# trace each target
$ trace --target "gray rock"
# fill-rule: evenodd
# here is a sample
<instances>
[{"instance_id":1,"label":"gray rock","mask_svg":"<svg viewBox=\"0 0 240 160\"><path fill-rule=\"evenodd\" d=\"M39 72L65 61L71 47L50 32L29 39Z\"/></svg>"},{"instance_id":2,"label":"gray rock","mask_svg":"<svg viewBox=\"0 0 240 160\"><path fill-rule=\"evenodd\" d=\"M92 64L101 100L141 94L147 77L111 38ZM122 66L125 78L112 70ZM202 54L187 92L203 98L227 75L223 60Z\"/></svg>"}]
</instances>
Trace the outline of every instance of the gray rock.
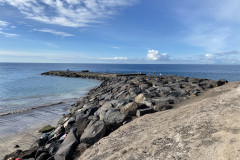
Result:
<instances>
[{"instance_id":1,"label":"gray rock","mask_svg":"<svg viewBox=\"0 0 240 160\"><path fill-rule=\"evenodd\" d=\"M124 90L120 92L115 94L114 98L117 99L123 99L125 96L126 98L127 92Z\"/></svg>"},{"instance_id":2,"label":"gray rock","mask_svg":"<svg viewBox=\"0 0 240 160\"><path fill-rule=\"evenodd\" d=\"M49 153L49 154L53 156L54 155L55 155L58 150L60 146L60 141L56 140L58 141L53 141L48 145L50 146L45 146ZM59 136L58 140L60 138Z\"/></svg>"},{"instance_id":3,"label":"gray rock","mask_svg":"<svg viewBox=\"0 0 240 160\"><path fill-rule=\"evenodd\" d=\"M221 79L217 81L217 85L220 86L224 85L225 84L229 82L225 79Z\"/></svg>"},{"instance_id":4,"label":"gray rock","mask_svg":"<svg viewBox=\"0 0 240 160\"><path fill-rule=\"evenodd\" d=\"M135 88L130 88L129 91L130 94L139 94L141 91L142 90L138 87L133 87Z\"/></svg>"},{"instance_id":5,"label":"gray rock","mask_svg":"<svg viewBox=\"0 0 240 160\"><path fill-rule=\"evenodd\" d=\"M84 143L80 143L77 148L74 155L73 159L76 159L82 155L84 151L90 147L91 145Z\"/></svg>"},{"instance_id":6,"label":"gray rock","mask_svg":"<svg viewBox=\"0 0 240 160\"><path fill-rule=\"evenodd\" d=\"M35 158L39 157L42 153L44 153L48 151L43 147L39 147L36 152L35 157Z\"/></svg>"},{"instance_id":7,"label":"gray rock","mask_svg":"<svg viewBox=\"0 0 240 160\"><path fill-rule=\"evenodd\" d=\"M44 126L41 130L40 128L39 132L44 133L50 132L51 131L55 129L56 128L51 126L51 125L48 125Z\"/></svg>"},{"instance_id":8,"label":"gray rock","mask_svg":"<svg viewBox=\"0 0 240 160\"><path fill-rule=\"evenodd\" d=\"M146 114L153 113L154 113L154 110L150 108L146 108L148 109L143 109L137 110L137 114L136 112L137 117L140 117Z\"/></svg>"},{"instance_id":9,"label":"gray rock","mask_svg":"<svg viewBox=\"0 0 240 160\"><path fill-rule=\"evenodd\" d=\"M212 88L217 86L217 83L215 81L211 80L206 80L202 81L200 84L199 82L199 86L203 88L203 89L207 89Z\"/></svg>"},{"instance_id":10,"label":"gray rock","mask_svg":"<svg viewBox=\"0 0 240 160\"><path fill-rule=\"evenodd\" d=\"M190 77L188 77L187 81L191 84L195 84L199 83L199 79Z\"/></svg>"},{"instance_id":11,"label":"gray rock","mask_svg":"<svg viewBox=\"0 0 240 160\"><path fill-rule=\"evenodd\" d=\"M152 99L148 98L146 99L141 103L144 104L149 107L152 107L153 106Z\"/></svg>"},{"instance_id":12,"label":"gray rock","mask_svg":"<svg viewBox=\"0 0 240 160\"><path fill-rule=\"evenodd\" d=\"M103 117L102 120L107 124L121 124L125 119L125 114L121 113L119 109L110 109L110 111L109 109ZM101 121L101 116L100 119Z\"/></svg>"},{"instance_id":13,"label":"gray rock","mask_svg":"<svg viewBox=\"0 0 240 160\"><path fill-rule=\"evenodd\" d=\"M195 89L191 92L196 96L197 96L202 92L198 89Z\"/></svg>"},{"instance_id":14,"label":"gray rock","mask_svg":"<svg viewBox=\"0 0 240 160\"><path fill-rule=\"evenodd\" d=\"M95 107L95 105L91 103L88 103L84 105L83 108L84 109L90 109Z\"/></svg>"},{"instance_id":15,"label":"gray rock","mask_svg":"<svg viewBox=\"0 0 240 160\"><path fill-rule=\"evenodd\" d=\"M128 101L134 101L136 96L137 95L128 94L124 99Z\"/></svg>"},{"instance_id":16,"label":"gray rock","mask_svg":"<svg viewBox=\"0 0 240 160\"><path fill-rule=\"evenodd\" d=\"M149 87L150 88L146 89L146 92L150 94L156 91L157 89L153 87Z\"/></svg>"},{"instance_id":17,"label":"gray rock","mask_svg":"<svg viewBox=\"0 0 240 160\"><path fill-rule=\"evenodd\" d=\"M57 127L53 134L54 134L54 137L52 138L58 138L56 139L60 138L60 136L64 134L65 130L63 126L61 125L58 127Z\"/></svg>"},{"instance_id":18,"label":"gray rock","mask_svg":"<svg viewBox=\"0 0 240 160\"><path fill-rule=\"evenodd\" d=\"M125 105L129 103L129 100L125 99L120 99L122 100L119 100L117 105L116 108L120 109L121 108L125 106Z\"/></svg>"},{"instance_id":19,"label":"gray rock","mask_svg":"<svg viewBox=\"0 0 240 160\"><path fill-rule=\"evenodd\" d=\"M162 111L170 109L174 108L170 105L168 104L161 104L163 105L158 104L152 107L155 111Z\"/></svg>"},{"instance_id":20,"label":"gray rock","mask_svg":"<svg viewBox=\"0 0 240 160\"><path fill-rule=\"evenodd\" d=\"M76 119L80 117L82 118L86 118L90 116L95 114L95 113L98 109L98 107L93 107L91 108L83 108L79 110L76 116Z\"/></svg>"},{"instance_id":21,"label":"gray rock","mask_svg":"<svg viewBox=\"0 0 240 160\"><path fill-rule=\"evenodd\" d=\"M74 150L78 144L78 142L73 130L72 128L63 142L62 142L57 152L54 156L55 159L58 160L66 160L70 159Z\"/></svg>"},{"instance_id":22,"label":"gray rock","mask_svg":"<svg viewBox=\"0 0 240 160\"><path fill-rule=\"evenodd\" d=\"M156 88L163 87L163 83L161 82L154 82L152 83L154 88Z\"/></svg>"},{"instance_id":23,"label":"gray rock","mask_svg":"<svg viewBox=\"0 0 240 160\"><path fill-rule=\"evenodd\" d=\"M127 116L132 116L136 115L136 110L137 110L139 105L137 103L133 102L127 104L121 108L120 112L125 114Z\"/></svg>"},{"instance_id":24,"label":"gray rock","mask_svg":"<svg viewBox=\"0 0 240 160\"><path fill-rule=\"evenodd\" d=\"M175 97L182 97L187 95L188 93L187 94L186 90L179 88L174 88L174 90L170 92L170 96L171 95Z\"/></svg>"},{"instance_id":25,"label":"gray rock","mask_svg":"<svg viewBox=\"0 0 240 160\"><path fill-rule=\"evenodd\" d=\"M114 108L114 105L112 103L108 102L106 104L105 102L102 106L102 107L99 108L94 114L94 115L98 116L101 114L99 113L104 114L108 111L107 110Z\"/></svg>"},{"instance_id":26,"label":"gray rock","mask_svg":"<svg viewBox=\"0 0 240 160\"><path fill-rule=\"evenodd\" d=\"M81 137L81 136L83 133L86 127L87 127L91 120L87 118L79 118L76 123L77 133L76 132L77 136L77 137Z\"/></svg>"},{"instance_id":27,"label":"gray rock","mask_svg":"<svg viewBox=\"0 0 240 160\"><path fill-rule=\"evenodd\" d=\"M65 122L63 126L64 126L65 129L66 127L73 124L74 122L75 124L75 119L76 118L73 117L69 118L70 119L66 122Z\"/></svg>"},{"instance_id":28,"label":"gray rock","mask_svg":"<svg viewBox=\"0 0 240 160\"><path fill-rule=\"evenodd\" d=\"M139 95L135 97L135 102L138 103L144 103L142 102L148 98L150 98L150 95L141 93L140 95L139 93Z\"/></svg>"},{"instance_id":29,"label":"gray rock","mask_svg":"<svg viewBox=\"0 0 240 160\"><path fill-rule=\"evenodd\" d=\"M178 83L173 83L168 85L170 86L170 87L174 89L176 88L180 88L180 84Z\"/></svg>"},{"instance_id":30,"label":"gray rock","mask_svg":"<svg viewBox=\"0 0 240 160\"><path fill-rule=\"evenodd\" d=\"M158 89L160 93L168 95L171 91L171 88L169 87L159 87Z\"/></svg>"},{"instance_id":31,"label":"gray rock","mask_svg":"<svg viewBox=\"0 0 240 160\"><path fill-rule=\"evenodd\" d=\"M83 143L93 144L97 142L99 139L103 137L106 131L106 126L104 122L102 121L91 121L86 128L83 133L80 139L80 142Z\"/></svg>"},{"instance_id":32,"label":"gray rock","mask_svg":"<svg viewBox=\"0 0 240 160\"><path fill-rule=\"evenodd\" d=\"M141 84L140 86L139 84L139 88L142 90L144 90L152 86L149 84Z\"/></svg>"},{"instance_id":33,"label":"gray rock","mask_svg":"<svg viewBox=\"0 0 240 160\"><path fill-rule=\"evenodd\" d=\"M37 160L46 160L51 156L46 152L44 152L40 154L36 159Z\"/></svg>"}]
</instances>

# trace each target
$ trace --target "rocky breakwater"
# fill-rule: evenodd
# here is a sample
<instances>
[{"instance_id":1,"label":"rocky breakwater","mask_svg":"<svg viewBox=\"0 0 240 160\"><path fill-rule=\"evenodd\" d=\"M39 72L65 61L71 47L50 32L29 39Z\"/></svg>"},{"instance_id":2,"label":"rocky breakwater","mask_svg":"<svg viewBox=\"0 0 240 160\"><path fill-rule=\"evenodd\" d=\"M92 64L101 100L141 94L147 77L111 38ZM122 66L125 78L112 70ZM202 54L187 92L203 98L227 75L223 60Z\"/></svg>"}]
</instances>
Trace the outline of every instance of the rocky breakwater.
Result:
<instances>
[{"instance_id":1,"label":"rocky breakwater","mask_svg":"<svg viewBox=\"0 0 240 160\"><path fill-rule=\"evenodd\" d=\"M174 109L175 105L184 100L198 95L211 88L223 85L228 82L225 80L213 81L213 80L174 76L156 76L134 75L111 75L105 75L104 80L100 86L91 90L88 94L79 101L73 104L68 114L64 115L59 121L54 131L49 131L36 141L29 150L24 151L18 150L10 155L5 156L5 160L6 160L10 157L19 157L23 159L52 160L66 160L77 159L84 151L103 137L107 136L112 132L121 126L133 120L146 114L170 109ZM79 77L73 72L64 72L56 71L52 72L44 73L44 75L49 75ZM94 79L102 79L102 76L95 76ZM91 78L86 76L85 78Z\"/></svg>"},{"instance_id":2,"label":"rocky breakwater","mask_svg":"<svg viewBox=\"0 0 240 160\"><path fill-rule=\"evenodd\" d=\"M88 70L84 70L80 72L73 71L69 71L69 70L67 71L51 71L42 73L41 75L45 75L58 76L68 77L79 78L86 78L93 79L104 80L112 78L119 76L128 76L147 75L145 74L140 73L128 74L123 74L107 73L101 73L89 72Z\"/></svg>"}]
</instances>

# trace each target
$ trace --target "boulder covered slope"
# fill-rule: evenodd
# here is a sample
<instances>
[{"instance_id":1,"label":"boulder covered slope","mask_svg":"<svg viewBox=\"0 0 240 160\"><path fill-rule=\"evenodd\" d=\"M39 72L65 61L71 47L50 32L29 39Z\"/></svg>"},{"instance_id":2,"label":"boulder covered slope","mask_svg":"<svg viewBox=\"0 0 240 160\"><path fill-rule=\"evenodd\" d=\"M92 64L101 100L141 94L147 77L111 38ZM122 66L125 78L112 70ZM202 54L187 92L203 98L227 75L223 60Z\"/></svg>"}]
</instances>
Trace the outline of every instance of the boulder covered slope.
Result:
<instances>
[{"instance_id":1,"label":"boulder covered slope","mask_svg":"<svg viewBox=\"0 0 240 160\"><path fill-rule=\"evenodd\" d=\"M199 159L203 160L210 159L215 160L240 159L240 82L232 82L225 85L209 90L198 97L196 97L179 104L175 109L158 112L152 114L148 114L136 119L114 131L108 136L103 138L89 148L80 156L79 160L122 159L126 160L143 159L158 159L162 160L181 159Z\"/></svg>"},{"instance_id":2,"label":"boulder covered slope","mask_svg":"<svg viewBox=\"0 0 240 160\"><path fill-rule=\"evenodd\" d=\"M238 143L237 135L240 130L237 125L239 121L227 118L229 113L237 114L238 105L237 104L238 95L236 89L239 83L231 83L226 86L227 80L222 80L216 81L205 79L187 77L171 76L119 75L112 77L106 74L104 78L95 73L94 77L85 77L103 80L100 86L90 90L88 94L72 105L68 114L62 116L54 130L45 133L34 142L30 149L23 151L19 149L15 152L3 158L6 160L10 157L16 157L24 159L51 160L104 159L188 159L205 158L215 154L210 147L214 145L216 150L229 135L229 145L234 145ZM67 72L54 72L46 73L46 75L73 77L78 77L79 73L66 71ZM219 147L224 151L217 151L222 154L226 152L223 148L227 146L224 142L223 147ZM230 112L225 114L225 110ZM223 139L221 134L225 134ZM213 160L218 157L212 157ZM223 117L222 121L219 119ZM203 155L207 157L200 157Z\"/></svg>"}]
</instances>

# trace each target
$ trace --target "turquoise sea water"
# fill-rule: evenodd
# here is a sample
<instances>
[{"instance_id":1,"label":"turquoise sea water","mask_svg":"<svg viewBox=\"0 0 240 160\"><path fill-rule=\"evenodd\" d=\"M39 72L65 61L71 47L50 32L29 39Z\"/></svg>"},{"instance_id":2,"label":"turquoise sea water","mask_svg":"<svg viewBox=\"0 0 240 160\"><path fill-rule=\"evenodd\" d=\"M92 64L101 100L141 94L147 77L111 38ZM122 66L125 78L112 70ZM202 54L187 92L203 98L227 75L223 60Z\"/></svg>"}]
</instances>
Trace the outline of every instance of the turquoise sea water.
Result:
<instances>
[{"instance_id":1,"label":"turquoise sea water","mask_svg":"<svg viewBox=\"0 0 240 160\"><path fill-rule=\"evenodd\" d=\"M20 130L42 122L48 122L53 119L61 116L61 114L66 113L70 107L79 97L83 96L92 88L99 85L101 81L86 79L47 76L41 76L40 73L52 70L66 70L68 69L74 71L89 70L93 72L129 73L136 73L140 72L148 74L152 74L154 72L157 74L186 76L190 77L205 78L216 80L224 78L230 81L240 81L240 65L184 65L162 64L157 65L145 64L42 64L20 63L0 63L0 135L4 135L17 132Z\"/></svg>"},{"instance_id":2,"label":"turquoise sea water","mask_svg":"<svg viewBox=\"0 0 240 160\"><path fill-rule=\"evenodd\" d=\"M39 75L43 72L51 70L66 70L65 66L52 64L37 64L5 63L0 63L0 135L4 135L13 134L27 128L40 123L46 123L55 119L59 118L62 114L66 113L73 103L79 98L85 95L90 89L99 85L100 81L88 79L70 78L63 77L45 76Z\"/></svg>"}]
</instances>

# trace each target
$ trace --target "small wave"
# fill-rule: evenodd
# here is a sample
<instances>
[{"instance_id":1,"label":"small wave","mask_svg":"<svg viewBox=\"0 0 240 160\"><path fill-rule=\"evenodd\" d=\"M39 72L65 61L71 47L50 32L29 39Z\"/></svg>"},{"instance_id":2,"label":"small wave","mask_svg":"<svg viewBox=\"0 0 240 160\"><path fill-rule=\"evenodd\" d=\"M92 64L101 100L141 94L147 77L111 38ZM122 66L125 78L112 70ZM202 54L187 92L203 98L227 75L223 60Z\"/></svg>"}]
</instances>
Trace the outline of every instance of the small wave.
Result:
<instances>
[{"instance_id":1,"label":"small wave","mask_svg":"<svg viewBox=\"0 0 240 160\"><path fill-rule=\"evenodd\" d=\"M35 106L28 108L21 109L17 110L11 111L0 113L0 117L3 116L15 114L22 113L27 111L31 111L31 110L43 108L48 107L54 106L62 104L64 104L64 102L57 102L59 103L47 104L48 105Z\"/></svg>"}]
</instances>

